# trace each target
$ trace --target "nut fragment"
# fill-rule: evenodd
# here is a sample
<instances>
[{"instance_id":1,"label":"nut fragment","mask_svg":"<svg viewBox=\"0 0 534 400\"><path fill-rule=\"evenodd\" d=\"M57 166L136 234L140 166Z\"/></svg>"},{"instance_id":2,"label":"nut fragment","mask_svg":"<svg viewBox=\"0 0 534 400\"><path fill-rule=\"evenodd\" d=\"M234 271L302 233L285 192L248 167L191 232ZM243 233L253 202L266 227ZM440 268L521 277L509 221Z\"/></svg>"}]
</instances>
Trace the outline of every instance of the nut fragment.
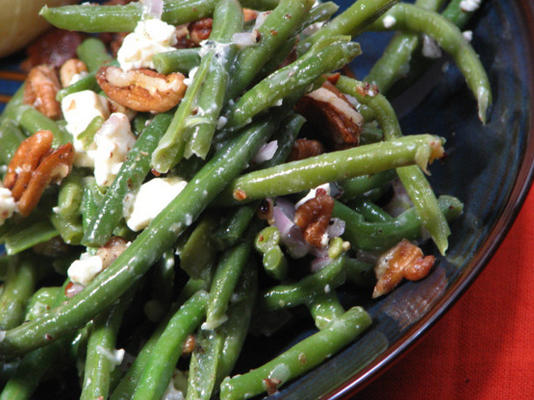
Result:
<instances>
[{"instance_id":1,"label":"nut fragment","mask_svg":"<svg viewBox=\"0 0 534 400\"><path fill-rule=\"evenodd\" d=\"M168 75L163 75L148 69L139 69L126 72L117 67L109 66L104 66L97 72L97 80L100 86L109 98L123 106L136 111L147 112L164 112L169 110L178 104L182 99L186 89L184 82L184 75L179 73L172 73Z\"/></svg>"},{"instance_id":2,"label":"nut fragment","mask_svg":"<svg viewBox=\"0 0 534 400\"><path fill-rule=\"evenodd\" d=\"M40 65L31 69L26 82L24 92L24 104L32 106L49 118L54 119L58 119L61 114L60 104L56 99L57 92L61 89L56 73L55 68L49 65Z\"/></svg>"},{"instance_id":3,"label":"nut fragment","mask_svg":"<svg viewBox=\"0 0 534 400\"><path fill-rule=\"evenodd\" d=\"M175 47L180 49L198 47L201 41L208 39L211 33L212 29L213 22L212 18L204 18L190 23L177 26L176 30L176 34L177 42Z\"/></svg>"},{"instance_id":4,"label":"nut fragment","mask_svg":"<svg viewBox=\"0 0 534 400\"><path fill-rule=\"evenodd\" d=\"M281 380L274 378L267 378L263 380L264 387L265 386L266 393L270 396L274 394L278 391L278 386L282 383Z\"/></svg>"},{"instance_id":5,"label":"nut fragment","mask_svg":"<svg viewBox=\"0 0 534 400\"><path fill-rule=\"evenodd\" d=\"M72 84L73 79L76 75L80 75L87 72L87 66L80 59L73 58L66 61L61 67L59 72L61 84L64 88Z\"/></svg>"},{"instance_id":6,"label":"nut fragment","mask_svg":"<svg viewBox=\"0 0 534 400\"><path fill-rule=\"evenodd\" d=\"M334 199L323 189L317 189L316 196L298 207L295 213L294 221L296 225L304 231L304 238L308 243L317 248L324 248L328 243L325 243L323 239L326 233L332 213L334 205Z\"/></svg>"},{"instance_id":7,"label":"nut fragment","mask_svg":"<svg viewBox=\"0 0 534 400\"><path fill-rule=\"evenodd\" d=\"M356 110L342 93L331 83L327 80L320 88L304 96L298 103L296 107L298 112L305 116L312 125L320 132L325 132L335 148L345 148L359 145L359 137L364 120L360 113Z\"/></svg>"},{"instance_id":8,"label":"nut fragment","mask_svg":"<svg viewBox=\"0 0 534 400\"><path fill-rule=\"evenodd\" d=\"M254 10L247 8L243 8L243 12L244 20L245 23L248 22L252 21L256 19L258 15L258 12Z\"/></svg>"},{"instance_id":9,"label":"nut fragment","mask_svg":"<svg viewBox=\"0 0 534 400\"><path fill-rule=\"evenodd\" d=\"M195 350L196 344L195 336L193 335L188 335L183 345L182 349L182 353L185 354L190 354Z\"/></svg>"},{"instance_id":10,"label":"nut fragment","mask_svg":"<svg viewBox=\"0 0 534 400\"><path fill-rule=\"evenodd\" d=\"M83 34L75 32L58 29L52 29L38 38L27 49L28 59L21 64L22 70L29 71L34 67L43 64L47 64L57 68L61 67L67 60L76 57L76 50L84 38Z\"/></svg>"},{"instance_id":11,"label":"nut fragment","mask_svg":"<svg viewBox=\"0 0 534 400\"><path fill-rule=\"evenodd\" d=\"M294 144L288 159L290 161L295 161L300 160L319 155L324 153L324 148L320 141L315 140L303 139L297 139Z\"/></svg>"},{"instance_id":12,"label":"nut fragment","mask_svg":"<svg viewBox=\"0 0 534 400\"><path fill-rule=\"evenodd\" d=\"M395 246L380 257L375 268L375 273L378 280L374 288L373 295L374 299L392 291L404 278L413 281L419 280L428 275L435 261L435 257L431 255L425 256L419 247L404 239Z\"/></svg>"},{"instance_id":13,"label":"nut fragment","mask_svg":"<svg viewBox=\"0 0 534 400\"><path fill-rule=\"evenodd\" d=\"M103 246L97 250L96 255L102 259L103 268L106 268L110 265L125 251L128 246L128 242L124 239L118 236L114 236Z\"/></svg>"}]
</instances>

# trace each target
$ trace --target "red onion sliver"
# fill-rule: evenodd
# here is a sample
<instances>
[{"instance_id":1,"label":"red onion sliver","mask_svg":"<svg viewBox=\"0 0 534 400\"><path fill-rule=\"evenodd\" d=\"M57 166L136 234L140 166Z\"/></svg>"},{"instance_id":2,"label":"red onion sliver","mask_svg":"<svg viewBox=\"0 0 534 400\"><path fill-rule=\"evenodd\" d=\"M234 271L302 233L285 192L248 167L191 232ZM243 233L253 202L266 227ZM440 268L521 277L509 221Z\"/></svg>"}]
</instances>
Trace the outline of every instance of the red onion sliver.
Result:
<instances>
[{"instance_id":1,"label":"red onion sliver","mask_svg":"<svg viewBox=\"0 0 534 400\"><path fill-rule=\"evenodd\" d=\"M163 13L163 0L142 0L143 4L144 12L149 15L160 20Z\"/></svg>"}]
</instances>

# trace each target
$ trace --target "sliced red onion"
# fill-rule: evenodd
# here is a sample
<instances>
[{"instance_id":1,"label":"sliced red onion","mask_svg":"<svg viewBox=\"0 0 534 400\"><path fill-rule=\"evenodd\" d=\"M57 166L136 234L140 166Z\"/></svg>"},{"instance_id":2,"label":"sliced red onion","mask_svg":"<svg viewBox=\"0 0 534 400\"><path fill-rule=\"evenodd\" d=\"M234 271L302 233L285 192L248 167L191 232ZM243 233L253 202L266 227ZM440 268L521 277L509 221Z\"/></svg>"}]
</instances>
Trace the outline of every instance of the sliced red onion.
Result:
<instances>
[{"instance_id":1,"label":"sliced red onion","mask_svg":"<svg viewBox=\"0 0 534 400\"><path fill-rule=\"evenodd\" d=\"M393 180L392 184L394 192L394 195L390 202L383 208L394 217L396 217L401 214L409 208L413 206L413 204L407 193L400 180Z\"/></svg>"},{"instance_id":2,"label":"sliced red onion","mask_svg":"<svg viewBox=\"0 0 534 400\"><path fill-rule=\"evenodd\" d=\"M333 238L341 236L344 233L346 225L344 221L338 218L333 218L330 220L330 224L327 229L327 233L329 237L329 238Z\"/></svg>"},{"instance_id":3,"label":"sliced red onion","mask_svg":"<svg viewBox=\"0 0 534 400\"><path fill-rule=\"evenodd\" d=\"M273 208L273 216L274 224L280 232L281 237L281 241L286 247L293 258L300 258L305 256L310 251L311 247L304 239L302 231L293 221L295 210L293 204L286 200L282 199L276 199L276 204Z\"/></svg>"},{"instance_id":4,"label":"sliced red onion","mask_svg":"<svg viewBox=\"0 0 534 400\"><path fill-rule=\"evenodd\" d=\"M163 6L164 8L163 0L142 0L143 4L144 13L153 17L160 20L163 13Z\"/></svg>"},{"instance_id":5,"label":"sliced red onion","mask_svg":"<svg viewBox=\"0 0 534 400\"><path fill-rule=\"evenodd\" d=\"M258 33L257 31L254 31L250 32L241 32L233 34L232 39L232 43L234 43L240 49L252 46L256 44L258 39Z\"/></svg>"},{"instance_id":6,"label":"sliced red onion","mask_svg":"<svg viewBox=\"0 0 534 400\"><path fill-rule=\"evenodd\" d=\"M261 146L257 154L254 156L253 161L258 164L272 159L276 152L278 148L278 143L277 139L267 143Z\"/></svg>"},{"instance_id":7,"label":"sliced red onion","mask_svg":"<svg viewBox=\"0 0 534 400\"><path fill-rule=\"evenodd\" d=\"M321 257L316 257L311 263L311 271L315 273L319 271L332 262L332 260L328 255Z\"/></svg>"}]
</instances>

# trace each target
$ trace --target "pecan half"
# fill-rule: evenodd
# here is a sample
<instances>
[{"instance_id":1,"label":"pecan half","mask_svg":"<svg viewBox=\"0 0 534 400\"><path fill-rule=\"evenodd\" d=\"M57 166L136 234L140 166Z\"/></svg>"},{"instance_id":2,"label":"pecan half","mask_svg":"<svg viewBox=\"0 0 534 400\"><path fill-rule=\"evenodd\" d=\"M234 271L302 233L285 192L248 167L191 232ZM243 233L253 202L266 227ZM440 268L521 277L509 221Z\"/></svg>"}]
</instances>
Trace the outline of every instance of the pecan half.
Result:
<instances>
[{"instance_id":1,"label":"pecan half","mask_svg":"<svg viewBox=\"0 0 534 400\"><path fill-rule=\"evenodd\" d=\"M184 81L184 75L180 73L172 73L168 75L163 75L148 69L139 69L126 72L117 67L109 66L104 66L97 72L97 81L108 97L112 100L123 106L136 111L147 112L164 112L169 110L175 106L180 102L184 95L186 88Z\"/></svg>"},{"instance_id":2,"label":"pecan half","mask_svg":"<svg viewBox=\"0 0 534 400\"><path fill-rule=\"evenodd\" d=\"M23 62L21 66L25 71L29 71L35 66L43 64L47 64L57 68L61 67L67 60L76 57L76 50L83 40L84 36L80 33L57 29L52 29L40 37L27 48L28 59Z\"/></svg>"},{"instance_id":3,"label":"pecan half","mask_svg":"<svg viewBox=\"0 0 534 400\"><path fill-rule=\"evenodd\" d=\"M342 93L331 83L327 80L320 88L304 96L298 103L296 107L297 111L307 118L310 123L320 132L324 132L335 148L345 148L359 145L359 138L363 123L363 118Z\"/></svg>"},{"instance_id":4,"label":"pecan half","mask_svg":"<svg viewBox=\"0 0 534 400\"><path fill-rule=\"evenodd\" d=\"M324 153L324 148L320 141L315 140L303 139L297 139L294 144L290 154L288 158L289 161L295 161L300 160L319 155Z\"/></svg>"},{"instance_id":5,"label":"pecan half","mask_svg":"<svg viewBox=\"0 0 534 400\"><path fill-rule=\"evenodd\" d=\"M428 275L435 261L435 257L431 255L425 256L419 247L404 239L395 246L380 257L375 268L375 273L378 280L374 288L372 297L376 298L390 292L401 282L403 278L413 281L419 280Z\"/></svg>"},{"instance_id":6,"label":"pecan half","mask_svg":"<svg viewBox=\"0 0 534 400\"><path fill-rule=\"evenodd\" d=\"M180 49L198 47L201 41L208 39L211 33L213 22L212 18L205 18L186 24L180 25L176 27L176 36L177 42L175 47Z\"/></svg>"},{"instance_id":7,"label":"pecan half","mask_svg":"<svg viewBox=\"0 0 534 400\"><path fill-rule=\"evenodd\" d=\"M305 241L317 248L322 248L328 244L323 242L323 238L329 225L334 205L334 199L323 189L317 189L316 196L298 207L295 213L294 221L297 226L303 230Z\"/></svg>"},{"instance_id":8,"label":"pecan half","mask_svg":"<svg viewBox=\"0 0 534 400\"><path fill-rule=\"evenodd\" d=\"M88 71L87 67L83 61L73 58L66 61L61 67L59 71L60 80L63 87L67 87L71 84L73 79L76 75L80 75Z\"/></svg>"},{"instance_id":9,"label":"pecan half","mask_svg":"<svg viewBox=\"0 0 534 400\"><path fill-rule=\"evenodd\" d=\"M247 22L248 22L252 21L256 19L258 15L258 12L254 10L247 8L243 8L243 15L245 24Z\"/></svg>"},{"instance_id":10,"label":"pecan half","mask_svg":"<svg viewBox=\"0 0 534 400\"><path fill-rule=\"evenodd\" d=\"M128 242L124 239L118 236L114 236L103 246L97 250L96 255L102 259L103 268L106 268L110 265L125 251L128 246Z\"/></svg>"},{"instance_id":11,"label":"pecan half","mask_svg":"<svg viewBox=\"0 0 534 400\"><path fill-rule=\"evenodd\" d=\"M44 191L50 183L58 182L65 178L71 171L74 155L73 147L71 143L62 146L55 150L50 149L54 135L49 131L39 131L21 143L8 167L8 171L4 179L4 185L12 191L12 196L16 200L19 211L22 216L28 216L37 205Z\"/></svg>"},{"instance_id":12,"label":"pecan half","mask_svg":"<svg viewBox=\"0 0 534 400\"><path fill-rule=\"evenodd\" d=\"M195 336L190 334L191 335L188 335L182 347L182 354L191 354L195 349L196 345L196 341Z\"/></svg>"},{"instance_id":13,"label":"pecan half","mask_svg":"<svg viewBox=\"0 0 534 400\"><path fill-rule=\"evenodd\" d=\"M31 69L25 85L23 103L34 107L50 119L58 119L61 114L61 108L59 103L56 99L56 96L61 87L54 67L47 65L40 65Z\"/></svg>"}]
</instances>

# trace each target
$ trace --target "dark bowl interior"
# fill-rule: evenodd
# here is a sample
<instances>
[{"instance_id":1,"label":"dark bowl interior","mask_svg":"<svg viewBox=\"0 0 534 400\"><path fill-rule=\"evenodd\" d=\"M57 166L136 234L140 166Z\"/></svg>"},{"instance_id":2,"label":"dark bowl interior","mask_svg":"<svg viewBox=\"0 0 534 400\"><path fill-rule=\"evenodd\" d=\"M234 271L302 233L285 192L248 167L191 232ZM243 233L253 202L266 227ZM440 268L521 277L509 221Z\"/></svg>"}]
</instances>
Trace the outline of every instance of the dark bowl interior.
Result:
<instances>
[{"instance_id":1,"label":"dark bowl interior","mask_svg":"<svg viewBox=\"0 0 534 400\"><path fill-rule=\"evenodd\" d=\"M406 133L428 132L445 137L448 156L445 161L432 166L432 183L438 194L453 194L465 203L465 215L453 224L449 250L446 257L438 257L439 261L432 274L422 281L405 283L390 295L378 301L370 301L368 294L342 293L344 303L364 305L373 316L374 324L359 340L311 372L285 387L271 398L279 400L324 398L337 399L348 397L383 370L397 357L414 343L459 297L486 264L510 226L520 207L531 182L534 147L532 127L532 111L534 68L532 49L534 41L534 4L529 0L517 1L487 0L471 25L474 30L473 44L489 73L494 95L494 103L491 120L483 127L477 118L475 102L454 64L448 60L438 63L408 91L392 99L402 117L401 124ZM237 368L245 371L313 332L308 315L297 315L297 322L291 323L286 330L268 343L260 339L247 341L244 351L245 356ZM364 52L351 66L360 79L380 55L391 34L363 34L359 39ZM12 93L17 83L1 81L2 93ZM339 0L338 4L345 7L353 2Z\"/></svg>"}]
</instances>

